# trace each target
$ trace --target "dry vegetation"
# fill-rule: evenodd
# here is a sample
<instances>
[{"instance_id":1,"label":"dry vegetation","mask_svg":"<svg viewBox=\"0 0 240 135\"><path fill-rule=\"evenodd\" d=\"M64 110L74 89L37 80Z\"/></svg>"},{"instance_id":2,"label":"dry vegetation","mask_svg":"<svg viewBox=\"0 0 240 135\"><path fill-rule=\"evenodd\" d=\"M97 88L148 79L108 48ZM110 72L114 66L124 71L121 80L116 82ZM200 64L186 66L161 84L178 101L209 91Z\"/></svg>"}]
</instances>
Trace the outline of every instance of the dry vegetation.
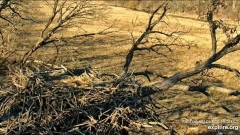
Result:
<instances>
[{"instance_id":1,"label":"dry vegetation","mask_svg":"<svg viewBox=\"0 0 240 135\"><path fill-rule=\"evenodd\" d=\"M115 1L111 2L93 1L72 1L68 0L38 1L31 2L27 1L4 0L0 8L0 36L1 42L0 51L0 134L133 134L239 134L239 130L208 130L207 125L228 125L239 126L240 120L239 112L240 108L240 81L239 32L238 4L228 7L229 1L214 0L202 3L203 1L194 2L186 1L179 1L177 8L174 2L154 4L150 1ZM202 120L233 120L229 123L225 122L209 124L184 122L183 119ZM224 12L232 10L232 14L222 14Z\"/></svg>"}]
</instances>

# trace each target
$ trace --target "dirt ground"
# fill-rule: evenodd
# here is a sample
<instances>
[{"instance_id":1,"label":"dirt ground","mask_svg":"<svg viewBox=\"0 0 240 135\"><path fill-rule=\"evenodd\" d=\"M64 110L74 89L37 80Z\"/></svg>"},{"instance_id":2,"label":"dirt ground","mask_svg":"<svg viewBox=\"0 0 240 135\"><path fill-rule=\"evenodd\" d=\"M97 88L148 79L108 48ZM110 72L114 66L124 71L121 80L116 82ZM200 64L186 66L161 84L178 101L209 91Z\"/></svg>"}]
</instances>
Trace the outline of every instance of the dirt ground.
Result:
<instances>
[{"instance_id":1,"label":"dirt ground","mask_svg":"<svg viewBox=\"0 0 240 135\"><path fill-rule=\"evenodd\" d=\"M144 12L118 7L109 7L107 13L104 17L104 21L98 21L87 24L83 24L82 28L89 33L99 31L109 27L115 20L112 30L117 31L110 34L83 38L82 37L69 41L67 45L59 44L59 55L57 55L55 47L49 46L40 49L34 54L32 59L36 59L44 61L48 63L60 63L69 68L78 68L84 65L90 65L101 72L111 72L119 74L123 66L127 52L130 49L132 42L131 32L136 39L145 29L148 22L149 14ZM239 95L235 96L231 96L220 93L210 93L211 97L220 104L212 103L209 98L202 93L194 91L170 90L155 94L151 97L157 101L159 108L155 110L160 117L161 122L181 135L186 134L216 134L216 130L208 130L207 126L219 125L234 126L240 126L240 119L239 115L240 109L240 99ZM185 31L190 31L181 36L191 47L178 47L174 46L170 49L174 50L170 53L167 48L159 48L159 52L164 53L166 57L152 52L144 51L136 53L131 66L130 71L140 71L149 70L155 72L151 77L151 81L155 81L159 79L158 74L169 76L180 71L194 66L197 61L207 59L211 54L211 40L207 22L177 16L169 14L165 19L167 25L161 22L157 29L169 32L176 30ZM184 84L219 86L236 90L240 90L240 80L232 73L226 71L213 69L206 72L205 75L198 75L182 81L181 83ZM226 56L218 62L235 68L240 70L240 53L236 52ZM141 132L136 134L170 134L163 127L154 125L153 127L145 128L141 128ZM193 123L183 120L233 120L229 123L225 122L221 123ZM84 32L78 29L69 29L65 34L69 36ZM223 43L226 39L223 34L218 34L219 43L218 50L223 47ZM239 134L240 130L219 130L225 134ZM32 34L36 36L41 27L32 25L35 30ZM147 78L140 78L144 85L148 83ZM20 54L28 49L26 45L18 53ZM221 105L225 106L232 112L227 112ZM33 39L32 41L28 41L28 43L35 43L37 39Z\"/></svg>"}]
</instances>

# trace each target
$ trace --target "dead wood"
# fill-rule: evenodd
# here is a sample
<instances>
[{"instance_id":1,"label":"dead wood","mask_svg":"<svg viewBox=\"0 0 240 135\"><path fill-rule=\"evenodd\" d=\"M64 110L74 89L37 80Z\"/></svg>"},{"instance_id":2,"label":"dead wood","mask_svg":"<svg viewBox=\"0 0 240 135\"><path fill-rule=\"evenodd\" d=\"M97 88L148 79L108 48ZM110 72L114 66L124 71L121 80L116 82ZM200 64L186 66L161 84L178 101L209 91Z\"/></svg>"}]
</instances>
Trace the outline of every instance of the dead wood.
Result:
<instances>
[{"instance_id":1,"label":"dead wood","mask_svg":"<svg viewBox=\"0 0 240 135\"><path fill-rule=\"evenodd\" d=\"M59 31L63 31L68 29L72 27L77 27L82 29L80 25L76 25L81 22L76 22L76 19L80 19L82 21L87 21L91 20L96 16L99 11L103 10L102 8L90 3L88 1L70 2L66 0L62 1L56 0L53 1L52 13L42 31L41 30L40 38L32 49L26 52L23 56L21 62L21 67L23 67L28 59L34 52L38 50L38 49L50 44L54 44L56 46L57 41L58 42L67 42L67 40L72 39L79 37L83 37L92 36L100 34L108 34L113 32L114 31L109 31L113 25L107 28L95 33L89 33L76 35L72 37L68 37L68 38L62 36L57 38L57 33L58 35ZM50 25L54 25L51 28Z\"/></svg>"},{"instance_id":2,"label":"dead wood","mask_svg":"<svg viewBox=\"0 0 240 135\"><path fill-rule=\"evenodd\" d=\"M163 18L166 14L167 10L167 4L162 4L152 13L149 19L148 25L145 31L141 35L133 44L126 57L126 58L122 74L122 77L126 76L127 72L128 74L129 67L132 61L135 51L139 50L143 50L144 49L139 47L142 43L143 45L143 40L147 38L150 34L156 33L168 36L172 36L173 32L172 34L170 34L163 32L159 31L155 31L153 30L156 25L161 22ZM159 17L155 21L153 20L156 15L161 8L163 8L163 11ZM146 50L145 48L144 50Z\"/></svg>"},{"instance_id":3,"label":"dead wood","mask_svg":"<svg viewBox=\"0 0 240 135\"><path fill-rule=\"evenodd\" d=\"M203 71L207 69L212 68L212 64L226 55L233 52L240 50L240 45L239 43L240 39L240 35L237 35L237 36L227 43L225 45L220 51L215 54L214 54L209 58L202 62L198 64L194 67L180 72L175 74L170 77L159 83L154 84L153 87L157 88L156 91L160 91L169 89L171 87L181 80L192 76L202 72Z\"/></svg>"},{"instance_id":4,"label":"dead wood","mask_svg":"<svg viewBox=\"0 0 240 135\"><path fill-rule=\"evenodd\" d=\"M167 78L160 82L151 85L151 90L149 91L149 95L154 93L157 92L167 90L173 86L177 84L177 82L178 82L186 78L193 76L202 72L205 70L212 68L219 68L234 72L238 75L239 71L230 67L223 65L214 64L214 62L218 61L219 60L223 57L230 53L240 50L240 34L237 34L236 36L230 39L229 40L220 51L216 52L214 51L216 47L216 41L215 43L216 38L212 39L213 47L213 55L206 59L201 62L200 62L193 67L177 73ZM140 38L139 39L140 41L137 41L135 45L133 45L126 59L125 68L127 72L128 68L128 67L131 62L133 56L133 52L138 49L136 48L140 43L142 39L146 36L147 32L144 32ZM216 3L218 2L214 0L212 2L211 9L208 14L209 14L210 28L212 34L216 37L216 33L217 32L212 31L213 27L214 26L211 26L213 22L212 21L213 12L217 7L220 3ZM154 27L162 18L165 14L167 9L165 5L164 10L160 17L157 21L152 24L151 25L152 19L155 14L160 8L161 6L155 11L154 11L152 15L149 20L149 24L147 28L148 31L153 32L151 31ZM216 27L214 27L215 31Z\"/></svg>"},{"instance_id":5,"label":"dead wood","mask_svg":"<svg viewBox=\"0 0 240 135\"><path fill-rule=\"evenodd\" d=\"M147 127L148 125L135 122L135 120L142 118L154 120L160 123L162 122L156 119L156 115L149 105L154 103L148 99L143 99L137 95L137 91L141 86L133 76L130 76L124 80L121 85L114 87L112 80L106 81L102 78L99 78L88 86L83 85L79 86L71 86L63 84L57 84L56 82L48 81L48 75L39 74L22 69L11 70L13 73L11 77L15 77L14 86L12 89L7 90L2 94L0 96L0 115L1 123L0 121L1 128L0 133L14 134L18 133L27 134L45 134L43 133L56 134L58 133L63 134L115 134L115 133L124 134L129 132L137 126ZM18 80L24 77L24 83Z\"/></svg>"}]
</instances>

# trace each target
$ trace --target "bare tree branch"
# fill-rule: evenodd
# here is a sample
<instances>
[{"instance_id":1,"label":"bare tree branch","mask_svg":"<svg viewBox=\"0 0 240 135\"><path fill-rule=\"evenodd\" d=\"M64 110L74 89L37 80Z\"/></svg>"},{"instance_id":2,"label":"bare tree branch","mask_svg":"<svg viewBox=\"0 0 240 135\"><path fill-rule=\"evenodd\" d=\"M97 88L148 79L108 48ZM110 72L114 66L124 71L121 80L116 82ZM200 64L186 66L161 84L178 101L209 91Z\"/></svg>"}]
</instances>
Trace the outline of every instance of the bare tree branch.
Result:
<instances>
[{"instance_id":1,"label":"bare tree branch","mask_svg":"<svg viewBox=\"0 0 240 135\"><path fill-rule=\"evenodd\" d=\"M15 14L23 20L34 22L37 22L32 19L23 17L17 10L16 12L16 8L15 10L11 5L9 5L9 9Z\"/></svg>"},{"instance_id":2,"label":"bare tree branch","mask_svg":"<svg viewBox=\"0 0 240 135\"><path fill-rule=\"evenodd\" d=\"M5 40L2 32L0 29L0 36L2 41L1 44L4 45L5 44Z\"/></svg>"},{"instance_id":3,"label":"bare tree branch","mask_svg":"<svg viewBox=\"0 0 240 135\"><path fill-rule=\"evenodd\" d=\"M52 36L54 35L61 30L62 30L73 27L78 22L74 22L74 19L79 18L87 20L92 19L92 17L96 12L94 8L93 10L92 5L88 5L88 3L79 2L75 1L73 2L69 2L66 0L62 1L58 0L54 0L53 6L52 13L49 19L41 33L40 38L41 36L41 38L32 49L25 53L23 57L21 62L21 66L23 66L27 60L35 51L44 46L48 44L63 40L63 37L59 38L55 37L57 36ZM79 36L89 36L97 34L95 33L88 33L90 34L85 34ZM104 33L107 30L104 30L97 33L98 34ZM54 25L51 28L50 25Z\"/></svg>"},{"instance_id":4,"label":"bare tree branch","mask_svg":"<svg viewBox=\"0 0 240 135\"><path fill-rule=\"evenodd\" d=\"M133 58L134 54L135 51L138 50L138 47L147 36L152 33L153 29L163 18L166 14L167 8L167 4L163 4L161 5L154 11L150 17L148 25L144 33L142 33L142 34L136 41L132 46L127 55L124 66L122 76L125 76L127 74L128 70ZM162 14L160 16L157 20L153 22L153 20L156 14L162 7L164 7L163 10ZM153 32L153 33L157 33L155 32L157 31ZM160 31L159 34L161 33ZM166 33L165 35L167 35Z\"/></svg>"},{"instance_id":5,"label":"bare tree branch","mask_svg":"<svg viewBox=\"0 0 240 135\"><path fill-rule=\"evenodd\" d=\"M204 70L212 68L212 64L226 55L232 52L234 52L240 50L240 34L227 43L225 45L220 51L213 55L212 56L201 63L198 64L194 67L177 73L168 78L163 81L152 85L155 89L146 95L149 95L155 93L159 91L167 90L168 89L183 79L187 78L202 72Z\"/></svg>"},{"instance_id":6,"label":"bare tree branch","mask_svg":"<svg viewBox=\"0 0 240 135\"><path fill-rule=\"evenodd\" d=\"M195 67L179 72L163 80L163 81L152 84L151 87L155 89L153 89L149 90L149 87L142 91L147 91L149 92L145 93L146 96L157 92L167 90L173 86L178 82L184 79L195 75L204 71L205 70L212 68L217 68L224 69L229 71L234 72L239 76L239 71L230 67L222 65L216 64L212 64L228 54L240 50L240 34L239 34L232 38L227 41L224 46L221 50L217 52L216 49L216 31L217 26L213 26L219 21L214 21L213 23L213 11L217 8L218 4L220 4L218 0L212 0L211 10L208 13L208 19L210 27L211 34L212 40L213 51L213 55L206 59L206 60L199 62L195 66ZM150 47L155 47L154 45ZM161 45L163 44L158 44ZM142 48L145 49L147 48Z\"/></svg>"},{"instance_id":7,"label":"bare tree branch","mask_svg":"<svg viewBox=\"0 0 240 135\"><path fill-rule=\"evenodd\" d=\"M29 2L22 1L6 0L2 0L1 4L0 5L0 18L5 21L9 24L16 30L15 21L14 15L15 15L21 19L22 20L30 21L33 22L37 22L33 20L33 19L22 16L20 12L21 10L22 5L27 3ZM5 11L6 9L6 13L11 12L11 14L3 14L5 13L4 9Z\"/></svg>"},{"instance_id":8,"label":"bare tree branch","mask_svg":"<svg viewBox=\"0 0 240 135\"><path fill-rule=\"evenodd\" d=\"M15 25L12 23L14 22L12 22L8 19L0 15L0 18L7 22L8 23L15 29L16 29Z\"/></svg>"},{"instance_id":9,"label":"bare tree branch","mask_svg":"<svg viewBox=\"0 0 240 135\"><path fill-rule=\"evenodd\" d=\"M240 78L240 73L237 69L231 68L231 67L219 64L213 64L209 67L212 68L216 68L226 70L230 72L232 72L236 74L236 76Z\"/></svg>"},{"instance_id":10,"label":"bare tree branch","mask_svg":"<svg viewBox=\"0 0 240 135\"><path fill-rule=\"evenodd\" d=\"M212 51L214 55L216 52L217 46L216 31L218 27L218 26L214 20L213 22L213 12L216 10L217 6L216 4L212 4L212 5L209 10L207 14L207 20L209 24L211 34L212 44ZM217 0L212 0L212 2L213 2Z\"/></svg>"}]
</instances>

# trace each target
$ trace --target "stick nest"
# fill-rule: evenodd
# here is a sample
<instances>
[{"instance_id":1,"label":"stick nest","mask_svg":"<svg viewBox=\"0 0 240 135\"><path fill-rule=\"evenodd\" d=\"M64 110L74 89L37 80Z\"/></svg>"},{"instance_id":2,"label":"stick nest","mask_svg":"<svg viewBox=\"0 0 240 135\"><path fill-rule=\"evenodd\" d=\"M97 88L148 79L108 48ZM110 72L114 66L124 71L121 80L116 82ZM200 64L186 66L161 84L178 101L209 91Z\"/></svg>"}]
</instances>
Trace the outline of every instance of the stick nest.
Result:
<instances>
[{"instance_id":1,"label":"stick nest","mask_svg":"<svg viewBox=\"0 0 240 135\"><path fill-rule=\"evenodd\" d=\"M15 69L10 71L9 79L13 80L8 88L0 90L0 133L13 134L126 134L139 128L135 123L141 119L156 120L156 116L152 110L152 100L149 98L141 98L138 94L139 89L141 89L141 86L135 78L135 77L131 75L121 80L120 83L115 83L120 81L116 75L102 74L86 67L77 71L69 70L60 75L54 76L51 74L54 72L40 70L36 71L31 70L28 68L24 69ZM74 78L81 79L82 83L68 83L70 79L74 80ZM83 84L84 80L89 82ZM72 75L78 73L78 75ZM90 77L87 80L86 77Z\"/></svg>"}]
</instances>

